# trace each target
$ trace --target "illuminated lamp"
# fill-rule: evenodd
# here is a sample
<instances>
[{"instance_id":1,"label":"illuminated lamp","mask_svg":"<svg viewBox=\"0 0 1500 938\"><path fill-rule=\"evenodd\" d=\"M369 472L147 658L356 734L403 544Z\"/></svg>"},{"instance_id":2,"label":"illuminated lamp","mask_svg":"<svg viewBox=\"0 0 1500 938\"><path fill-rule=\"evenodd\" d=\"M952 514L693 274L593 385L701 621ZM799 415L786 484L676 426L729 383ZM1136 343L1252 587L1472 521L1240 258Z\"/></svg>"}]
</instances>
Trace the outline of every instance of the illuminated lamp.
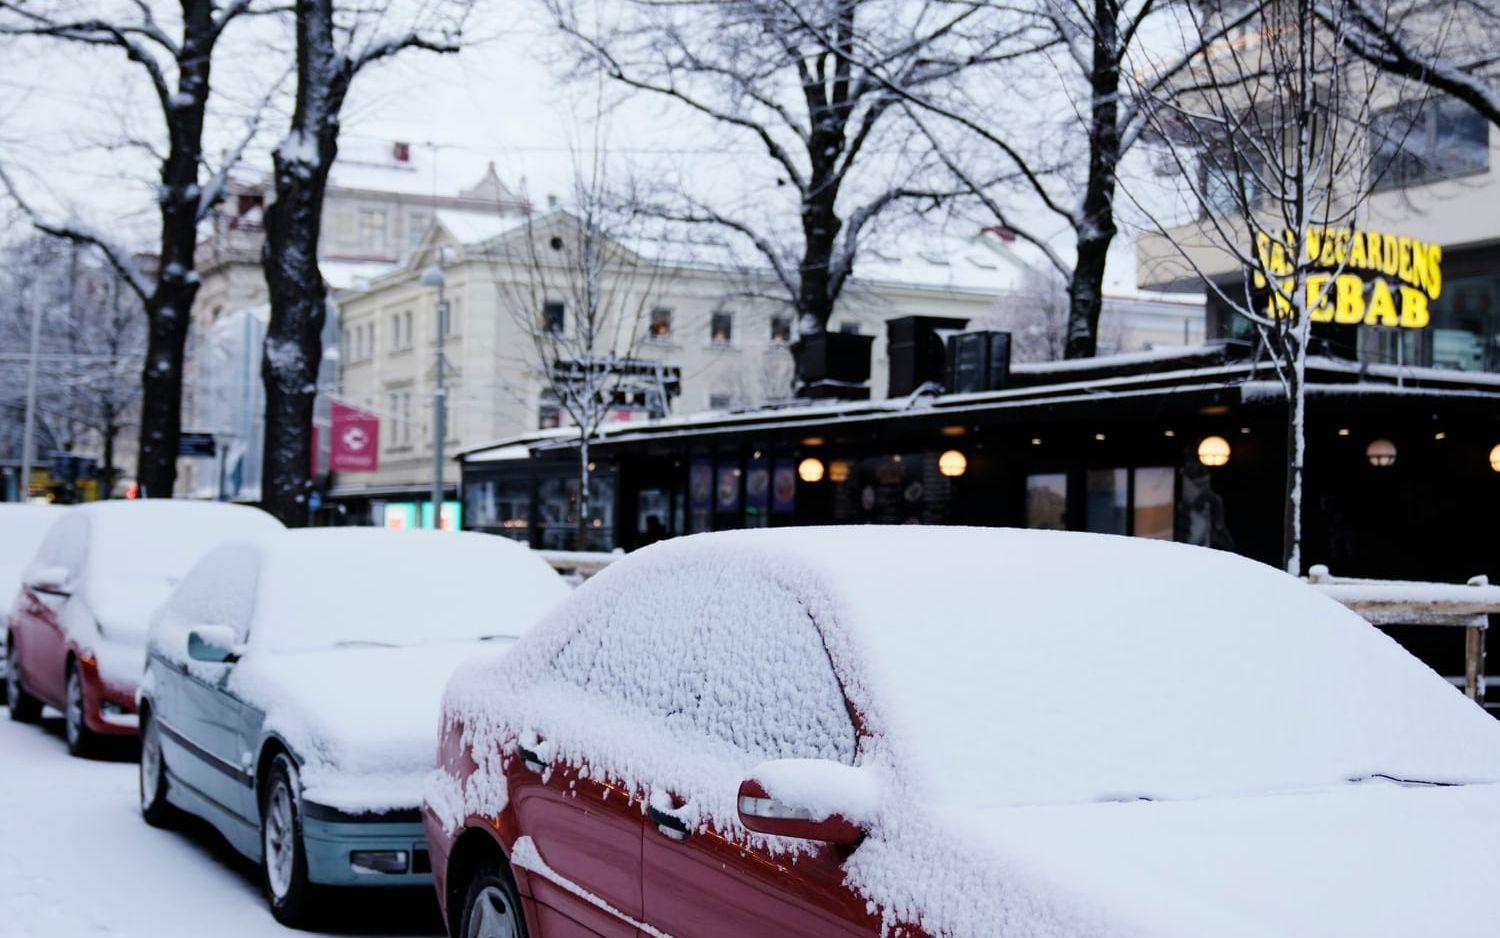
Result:
<instances>
[{"instance_id":1,"label":"illuminated lamp","mask_svg":"<svg viewBox=\"0 0 1500 938\"><path fill-rule=\"evenodd\" d=\"M835 460L828 465L828 476L831 481L837 483L845 482L849 478L851 471L850 464L844 460Z\"/></svg>"},{"instance_id":2,"label":"illuminated lamp","mask_svg":"<svg viewBox=\"0 0 1500 938\"><path fill-rule=\"evenodd\" d=\"M1200 462L1206 467L1220 467L1226 465L1229 461L1231 453L1231 447L1227 440L1220 436L1215 435L1206 437L1198 444L1197 453Z\"/></svg>"},{"instance_id":3,"label":"illuminated lamp","mask_svg":"<svg viewBox=\"0 0 1500 938\"><path fill-rule=\"evenodd\" d=\"M963 475L967 468L967 460L964 454L957 450L949 450L944 452L939 456L938 467L941 474L950 478L955 478Z\"/></svg>"},{"instance_id":4,"label":"illuminated lamp","mask_svg":"<svg viewBox=\"0 0 1500 938\"><path fill-rule=\"evenodd\" d=\"M1370 466L1382 468L1393 466L1397 458L1397 449L1394 443L1386 439L1381 438L1373 441L1368 445L1365 454Z\"/></svg>"},{"instance_id":5,"label":"illuminated lamp","mask_svg":"<svg viewBox=\"0 0 1500 938\"><path fill-rule=\"evenodd\" d=\"M1500 472L1500 444L1492 448L1489 454L1489 462L1493 471Z\"/></svg>"},{"instance_id":6,"label":"illuminated lamp","mask_svg":"<svg viewBox=\"0 0 1500 938\"><path fill-rule=\"evenodd\" d=\"M798 476L804 483L815 483L821 481L824 475L824 464L816 458L810 457L801 461L798 467Z\"/></svg>"}]
</instances>

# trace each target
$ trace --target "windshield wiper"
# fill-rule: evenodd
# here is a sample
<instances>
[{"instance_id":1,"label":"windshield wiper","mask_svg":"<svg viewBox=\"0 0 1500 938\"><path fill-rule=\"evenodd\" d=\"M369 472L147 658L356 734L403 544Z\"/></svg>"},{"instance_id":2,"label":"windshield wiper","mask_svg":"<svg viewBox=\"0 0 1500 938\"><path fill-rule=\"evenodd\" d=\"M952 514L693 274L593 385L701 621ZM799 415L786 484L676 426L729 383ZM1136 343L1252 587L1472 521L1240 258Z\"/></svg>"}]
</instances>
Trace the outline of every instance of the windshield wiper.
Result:
<instances>
[{"instance_id":1,"label":"windshield wiper","mask_svg":"<svg viewBox=\"0 0 1500 938\"><path fill-rule=\"evenodd\" d=\"M1349 778L1348 783L1356 784L1374 780L1383 780L1402 785L1420 787L1461 787L1463 783L1434 781L1428 780L1402 778L1388 773L1377 772L1366 775Z\"/></svg>"},{"instance_id":2,"label":"windshield wiper","mask_svg":"<svg viewBox=\"0 0 1500 938\"><path fill-rule=\"evenodd\" d=\"M368 640L347 640L334 643L334 647L370 647L397 648L402 646L392 643Z\"/></svg>"}]
</instances>

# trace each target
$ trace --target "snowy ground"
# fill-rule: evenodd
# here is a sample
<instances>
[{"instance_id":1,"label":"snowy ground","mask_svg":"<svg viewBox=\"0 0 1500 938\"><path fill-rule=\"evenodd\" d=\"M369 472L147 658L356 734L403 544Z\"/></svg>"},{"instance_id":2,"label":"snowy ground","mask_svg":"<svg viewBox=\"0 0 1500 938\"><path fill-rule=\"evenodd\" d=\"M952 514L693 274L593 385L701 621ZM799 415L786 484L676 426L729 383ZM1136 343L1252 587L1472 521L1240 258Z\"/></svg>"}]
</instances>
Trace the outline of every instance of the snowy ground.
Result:
<instances>
[{"instance_id":1,"label":"snowy ground","mask_svg":"<svg viewBox=\"0 0 1500 938\"><path fill-rule=\"evenodd\" d=\"M17 724L0 707L0 938L201 938L207 934L251 938L305 934L284 929L272 919L259 890L255 868L238 857L210 828L189 822L176 831L150 829L139 816L134 752L122 752L110 761L86 761L69 758L62 739L60 719L46 719L42 728ZM328 910L330 934L397 936L436 935L443 933L430 890L348 893L331 897Z\"/></svg>"}]
</instances>

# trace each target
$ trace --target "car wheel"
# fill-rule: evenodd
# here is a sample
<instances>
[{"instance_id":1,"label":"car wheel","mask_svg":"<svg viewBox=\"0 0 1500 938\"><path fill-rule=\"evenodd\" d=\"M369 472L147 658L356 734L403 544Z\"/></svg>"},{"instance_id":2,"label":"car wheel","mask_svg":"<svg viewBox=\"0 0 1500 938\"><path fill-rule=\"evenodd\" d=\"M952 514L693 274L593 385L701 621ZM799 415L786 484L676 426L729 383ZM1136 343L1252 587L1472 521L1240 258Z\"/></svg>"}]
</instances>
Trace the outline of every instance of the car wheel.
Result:
<instances>
[{"instance_id":1,"label":"car wheel","mask_svg":"<svg viewBox=\"0 0 1500 938\"><path fill-rule=\"evenodd\" d=\"M142 715L141 732L141 748L139 766L139 786L142 814L145 821L153 827L168 827L173 819L173 810L166 798L167 781L159 728L147 709Z\"/></svg>"},{"instance_id":2,"label":"car wheel","mask_svg":"<svg viewBox=\"0 0 1500 938\"><path fill-rule=\"evenodd\" d=\"M23 686L20 676L20 666L13 639L7 641L7 667L8 671L7 690L7 702L11 719L25 723L36 723L40 718L42 705L40 700L27 693Z\"/></svg>"},{"instance_id":3,"label":"car wheel","mask_svg":"<svg viewBox=\"0 0 1500 938\"><path fill-rule=\"evenodd\" d=\"M87 726L85 720L85 696L81 671L75 665L69 667L67 675L64 713L65 737L70 754L77 757L89 757L97 750L98 738Z\"/></svg>"},{"instance_id":4,"label":"car wheel","mask_svg":"<svg viewBox=\"0 0 1500 938\"><path fill-rule=\"evenodd\" d=\"M282 752L273 758L261 804L261 864L263 885L273 916L284 925L295 928L306 927L312 906L299 803L299 783L297 769L291 758Z\"/></svg>"},{"instance_id":5,"label":"car wheel","mask_svg":"<svg viewBox=\"0 0 1500 938\"><path fill-rule=\"evenodd\" d=\"M490 861L478 867L471 879L465 896L459 928L455 938L526 938L527 934L524 915L515 885L503 861Z\"/></svg>"}]
</instances>

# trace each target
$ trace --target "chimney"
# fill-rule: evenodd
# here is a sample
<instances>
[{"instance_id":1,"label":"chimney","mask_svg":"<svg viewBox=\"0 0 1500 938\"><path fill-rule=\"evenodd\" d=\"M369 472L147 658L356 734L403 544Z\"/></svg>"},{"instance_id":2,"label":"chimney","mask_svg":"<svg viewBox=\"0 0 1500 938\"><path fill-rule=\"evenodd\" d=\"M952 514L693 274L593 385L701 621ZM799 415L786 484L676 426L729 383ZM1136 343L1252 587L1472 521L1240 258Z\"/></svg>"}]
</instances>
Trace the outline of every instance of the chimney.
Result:
<instances>
[{"instance_id":1,"label":"chimney","mask_svg":"<svg viewBox=\"0 0 1500 938\"><path fill-rule=\"evenodd\" d=\"M1011 352L1011 333L998 331L965 332L951 337L948 342L950 366L948 389L951 393L969 393L1002 389L1009 384Z\"/></svg>"},{"instance_id":2,"label":"chimney","mask_svg":"<svg viewBox=\"0 0 1500 938\"><path fill-rule=\"evenodd\" d=\"M887 397L905 397L926 384L946 385L947 359L944 337L962 331L968 323L968 319L930 316L908 316L887 320L889 375Z\"/></svg>"},{"instance_id":3,"label":"chimney","mask_svg":"<svg viewBox=\"0 0 1500 938\"><path fill-rule=\"evenodd\" d=\"M790 349L796 362L799 382L796 396L809 399L836 400L868 400L870 396L871 352L875 337L843 332L824 331L801 337Z\"/></svg>"}]
</instances>

